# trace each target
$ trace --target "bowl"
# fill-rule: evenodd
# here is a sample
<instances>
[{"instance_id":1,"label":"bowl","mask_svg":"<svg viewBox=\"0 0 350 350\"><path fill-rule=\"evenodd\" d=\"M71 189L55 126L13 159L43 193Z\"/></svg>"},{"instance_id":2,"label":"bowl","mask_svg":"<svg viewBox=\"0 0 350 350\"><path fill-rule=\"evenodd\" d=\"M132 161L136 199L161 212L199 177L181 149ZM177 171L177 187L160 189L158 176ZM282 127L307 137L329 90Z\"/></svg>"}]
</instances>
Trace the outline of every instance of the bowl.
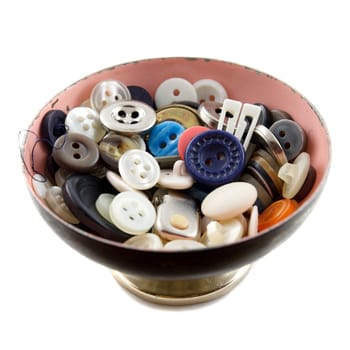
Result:
<instances>
[{"instance_id":1,"label":"bowl","mask_svg":"<svg viewBox=\"0 0 350 350\"><path fill-rule=\"evenodd\" d=\"M29 126L21 145L24 177L34 204L41 215L55 233L70 246L85 256L111 269L118 282L137 295L152 302L170 304L191 304L210 300L229 292L249 271L250 265L277 247L294 233L310 213L320 196L326 182L330 164L330 139L324 121L314 106L301 94L285 83L269 75L242 65L213 59L180 57L148 59L117 65L92 74L74 83L52 98L40 111ZM117 79L128 85L138 85L144 87L153 95L160 83L171 77L181 77L193 82L207 77L218 81L226 88L228 96L242 102L254 103L259 102L271 109L278 109L288 112L305 131L307 138L307 151L310 155L312 165L316 171L316 180L311 190L295 212L286 219L252 237L246 237L235 243L223 246L198 250L180 251L149 251L130 248L120 243L106 239L64 221L48 208L45 202L33 191L32 178L35 172L45 173L48 151L45 142L36 142L44 114L52 108L68 111L89 98L91 90L100 80Z\"/></svg>"}]
</instances>

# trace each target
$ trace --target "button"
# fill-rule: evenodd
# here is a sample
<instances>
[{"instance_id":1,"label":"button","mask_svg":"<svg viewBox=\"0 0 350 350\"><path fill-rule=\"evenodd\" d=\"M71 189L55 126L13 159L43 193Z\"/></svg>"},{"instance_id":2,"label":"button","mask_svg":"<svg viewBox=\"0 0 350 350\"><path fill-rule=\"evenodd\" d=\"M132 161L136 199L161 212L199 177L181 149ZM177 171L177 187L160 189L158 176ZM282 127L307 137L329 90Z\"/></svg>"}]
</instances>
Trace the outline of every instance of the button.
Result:
<instances>
[{"instance_id":1,"label":"button","mask_svg":"<svg viewBox=\"0 0 350 350\"><path fill-rule=\"evenodd\" d=\"M270 128L271 131L275 136L281 145L284 150L287 157L288 161L295 159L305 148L306 144L306 138L305 134L303 130L298 123L291 120L284 119L274 123Z\"/></svg>"},{"instance_id":2,"label":"button","mask_svg":"<svg viewBox=\"0 0 350 350\"><path fill-rule=\"evenodd\" d=\"M310 168L310 157L308 153L302 151L293 163L286 163L281 167L279 171L278 176L284 181L282 194L284 198L292 199L300 190L305 182Z\"/></svg>"},{"instance_id":3,"label":"button","mask_svg":"<svg viewBox=\"0 0 350 350\"><path fill-rule=\"evenodd\" d=\"M257 192L257 199L255 203L255 204L258 208L259 213L261 212L270 205L273 201L272 197L269 194L265 188L252 176L246 173L245 173L241 176L240 180L248 183L252 185L256 188Z\"/></svg>"},{"instance_id":4,"label":"button","mask_svg":"<svg viewBox=\"0 0 350 350\"><path fill-rule=\"evenodd\" d=\"M276 109L274 109L270 111L272 112L271 113L272 122L271 126L274 122L284 119L293 120L293 118L286 112L282 110Z\"/></svg>"},{"instance_id":5,"label":"button","mask_svg":"<svg viewBox=\"0 0 350 350\"><path fill-rule=\"evenodd\" d=\"M257 125L263 125L268 128L271 126L272 122L272 116L270 110L264 105L260 103L255 103L255 105L260 107L261 110L258 121Z\"/></svg>"},{"instance_id":6,"label":"button","mask_svg":"<svg viewBox=\"0 0 350 350\"><path fill-rule=\"evenodd\" d=\"M218 82L214 80L210 79L202 79L197 81L193 84L193 85L196 90L198 98L198 99L200 103L209 101L222 103L227 97L227 93L224 87Z\"/></svg>"},{"instance_id":7,"label":"button","mask_svg":"<svg viewBox=\"0 0 350 350\"><path fill-rule=\"evenodd\" d=\"M197 241L186 239L178 239L169 242L164 245L164 250L171 251L182 251L200 249L206 248L207 247L203 244Z\"/></svg>"},{"instance_id":8,"label":"button","mask_svg":"<svg viewBox=\"0 0 350 350\"><path fill-rule=\"evenodd\" d=\"M309 194L313 187L315 183L316 179L316 172L315 168L311 165L306 179L303 185L299 191L294 197L293 199L294 199L298 202L300 202Z\"/></svg>"},{"instance_id":9,"label":"button","mask_svg":"<svg viewBox=\"0 0 350 350\"><path fill-rule=\"evenodd\" d=\"M154 224L156 217L156 212L151 202L142 195L136 192L128 191L117 194L110 206L110 216L114 224L121 230L133 235L139 235L148 232Z\"/></svg>"},{"instance_id":10,"label":"button","mask_svg":"<svg viewBox=\"0 0 350 350\"><path fill-rule=\"evenodd\" d=\"M218 123L219 121L222 108L222 103L214 102L203 102L205 103L201 103L198 109L198 113L200 118L202 122L212 129L217 129Z\"/></svg>"},{"instance_id":11,"label":"button","mask_svg":"<svg viewBox=\"0 0 350 350\"><path fill-rule=\"evenodd\" d=\"M186 169L185 164L183 160L179 160L174 163L173 169L164 169L160 171L160 176L158 181L158 185L166 188L171 189L182 190L190 188L194 184L194 180L188 173Z\"/></svg>"},{"instance_id":12,"label":"button","mask_svg":"<svg viewBox=\"0 0 350 350\"><path fill-rule=\"evenodd\" d=\"M248 237L253 237L257 235L258 233L258 218L259 216L258 211L258 207L255 205L251 208L250 213L250 214L248 226L248 234L247 232Z\"/></svg>"},{"instance_id":13,"label":"button","mask_svg":"<svg viewBox=\"0 0 350 350\"><path fill-rule=\"evenodd\" d=\"M254 142L258 143L261 146L272 155L279 165L281 166L288 161L285 153L279 142L274 135L269 129L262 125L257 125L254 131Z\"/></svg>"},{"instance_id":14,"label":"button","mask_svg":"<svg viewBox=\"0 0 350 350\"><path fill-rule=\"evenodd\" d=\"M295 200L287 199L280 199L282 200L275 201L260 214L259 217L258 231L264 230L278 223L286 218L294 212L298 208L298 204Z\"/></svg>"},{"instance_id":15,"label":"button","mask_svg":"<svg viewBox=\"0 0 350 350\"><path fill-rule=\"evenodd\" d=\"M140 86L132 85L127 87L130 93L132 101L133 100L134 100L142 102L148 105L152 108L154 108L154 102L152 97L148 91L142 87Z\"/></svg>"},{"instance_id":16,"label":"button","mask_svg":"<svg viewBox=\"0 0 350 350\"><path fill-rule=\"evenodd\" d=\"M201 208L203 215L215 220L229 220L248 210L255 202L257 198L257 191L253 185L245 182L234 182L219 187L210 193L208 195L202 202Z\"/></svg>"},{"instance_id":17,"label":"button","mask_svg":"<svg viewBox=\"0 0 350 350\"><path fill-rule=\"evenodd\" d=\"M192 139L187 148L185 154L185 163L187 171L191 174L194 179L199 182L211 186L218 186L236 180L240 175L243 170L245 161L245 155L243 147L237 138L233 135L227 132L218 130L209 130L198 135Z\"/></svg>"},{"instance_id":18,"label":"button","mask_svg":"<svg viewBox=\"0 0 350 350\"><path fill-rule=\"evenodd\" d=\"M157 217L154 229L156 233L166 240L171 240L184 238L191 239L198 239L200 234L199 225L199 216L195 201L188 197L183 195L173 193L171 194L167 194L163 196L162 203L157 206Z\"/></svg>"},{"instance_id":19,"label":"button","mask_svg":"<svg viewBox=\"0 0 350 350\"><path fill-rule=\"evenodd\" d=\"M60 110L50 110L45 114L41 123L41 133L40 131L41 138L48 140L51 147L52 147L57 139L58 138L66 133L65 119L67 114Z\"/></svg>"},{"instance_id":20,"label":"button","mask_svg":"<svg viewBox=\"0 0 350 350\"><path fill-rule=\"evenodd\" d=\"M122 178L128 185L136 189L143 190L149 189L153 187L158 182L160 174L160 169L159 165L155 159L148 153L144 151L140 150L129 150L123 154L119 161L119 171Z\"/></svg>"},{"instance_id":21,"label":"button","mask_svg":"<svg viewBox=\"0 0 350 350\"><path fill-rule=\"evenodd\" d=\"M96 201L95 205L98 212L104 219L113 224L112 220L111 219L109 211L110 205L113 200L115 196L114 194L107 193L103 193L99 195Z\"/></svg>"},{"instance_id":22,"label":"button","mask_svg":"<svg viewBox=\"0 0 350 350\"><path fill-rule=\"evenodd\" d=\"M61 218L65 221L71 224L79 224L79 220L75 217L69 209L64 201L62 194L62 189L57 186L53 186L48 189L48 190L46 194L46 200L48 204L49 207Z\"/></svg>"},{"instance_id":23,"label":"button","mask_svg":"<svg viewBox=\"0 0 350 350\"><path fill-rule=\"evenodd\" d=\"M177 122L183 126L184 128L188 128L194 126L199 125L199 119L200 121L199 115L196 110L187 106L178 104L174 104L169 106L164 107L158 110L156 116L158 124L164 121L173 121Z\"/></svg>"},{"instance_id":24,"label":"button","mask_svg":"<svg viewBox=\"0 0 350 350\"><path fill-rule=\"evenodd\" d=\"M140 235L134 236L124 242L124 245L128 247L133 248L144 250L159 250L163 248L163 244L160 238L156 234L150 233L146 233Z\"/></svg>"},{"instance_id":25,"label":"button","mask_svg":"<svg viewBox=\"0 0 350 350\"><path fill-rule=\"evenodd\" d=\"M52 183L45 177L42 175L36 172L32 178L32 184L34 192L36 193L38 197L42 199L46 199L46 194L48 190L48 189L52 187Z\"/></svg>"},{"instance_id":26,"label":"button","mask_svg":"<svg viewBox=\"0 0 350 350\"><path fill-rule=\"evenodd\" d=\"M67 178L71 175L74 174L74 171L67 169L63 168L59 168L55 173L55 182L57 186L62 187Z\"/></svg>"},{"instance_id":27,"label":"button","mask_svg":"<svg viewBox=\"0 0 350 350\"><path fill-rule=\"evenodd\" d=\"M129 134L142 133L152 128L156 121L156 114L153 108L143 102L133 100L129 101L121 101L110 105L101 110L100 115L100 120L105 127L111 130L124 134Z\"/></svg>"},{"instance_id":28,"label":"button","mask_svg":"<svg viewBox=\"0 0 350 350\"><path fill-rule=\"evenodd\" d=\"M178 143L179 137L183 132L185 130L183 126L176 122L172 121L164 121L164 122L157 124L153 127L149 136L148 142L148 146L150 151L155 157L164 156L178 155Z\"/></svg>"},{"instance_id":29,"label":"button","mask_svg":"<svg viewBox=\"0 0 350 350\"><path fill-rule=\"evenodd\" d=\"M266 151L263 149L258 149L253 153L255 156L259 156L261 158L265 159L266 162L271 166L275 173L278 173L280 167L277 162L271 155L271 154Z\"/></svg>"},{"instance_id":30,"label":"button","mask_svg":"<svg viewBox=\"0 0 350 350\"><path fill-rule=\"evenodd\" d=\"M155 92L155 103L157 108L160 108L178 101L184 100L198 102L198 98L196 90L192 84L188 81L182 78L175 77L166 80L161 83L157 88Z\"/></svg>"},{"instance_id":31,"label":"button","mask_svg":"<svg viewBox=\"0 0 350 350\"><path fill-rule=\"evenodd\" d=\"M55 161L60 167L66 168L73 171L80 172L88 172L94 168L98 161L99 157L99 153L97 144L93 140L88 137L81 134L75 133L69 133L62 136L55 142L52 154Z\"/></svg>"},{"instance_id":32,"label":"button","mask_svg":"<svg viewBox=\"0 0 350 350\"><path fill-rule=\"evenodd\" d=\"M131 149L139 149L139 143L133 139L129 137L117 134L111 131L99 144L98 148L99 148L101 159L107 164L110 169L117 171L118 169L118 163L121 156L127 151Z\"/></svg>"},{"instance_id":33,"label":"button","mask_svg":"<svg viewBox=\"0 0 350 350\"><path fill-rule=\"evenodd\" d=\"M207 226L206 231L201 242L205 244L205 245L209 247L213 247L223 245L231 244L241 239L245 233L244 224L243 226L242 221L236 218L220 222L218 221L211 221Z\"/></svg>"},{"instance_id":34,"label":"button","mask_svg":"<svg viewBox=\"0 0 350 350\"><path fill-rule=\"evenodd\" d=\"M107 193L113 194L115 193L114 189L110 186L106 180L85 174L77 174L69 177L66 181L62 189L63 198L68 207L72 212L80 221L84 225L90 230L92 234L96 234L107 239L109 239L120 242L127 240L131 236L117 228L100 215L96 208L96 202L101 193Z\"/></svg>"},{"instance_id":35,"label":"button","mask_svg":"<svg viewBox=\"0 0 350 350\"><path fill-rule=\"evenodd\" d=\"M102 139L106 132L100 121L99 114L91 108L85 107L76 107L71 110L67 115L65 122L65 124L68 130L68 133L77 133L82 134L92 139L96 142L98 142Z\"/></svg>"},{"instance_id":36,"label":"button","mask_svg":"<svg viewBox=\"0 0 350 350\"><path fill-rule=\"evenodd\" d=\"M206 127L202 126L192 126L184 131L181 135L178 142L178 152L181 159L184 159L186 149L191 140L196 136L201 133L210 130Z\"/></svg>"},{"instance_id":37,"label":"button","mask_svg":"<svg viewBox=\"0 0 350 350\"><path fill-rule=\"evenodd\" d=\"M195 183L192 187L187 190L186 189L186 193L199 203L201 203L208 194L214 189L212 186L208 186L200 183Z\"/></svg>"},{"instance_id":38,"label":"button","mask_svg":"<svg viewBox=\"0 0 350 350\"><path fill-rule=\"evenodd\" d=\"M125 100L131 100L131 95L126 85L120 81L116 80L105 80L97 84L93 89L90 96L90 101L92 108L99 112L105 107L118 101Z\"/></svg>"}]
</instances>

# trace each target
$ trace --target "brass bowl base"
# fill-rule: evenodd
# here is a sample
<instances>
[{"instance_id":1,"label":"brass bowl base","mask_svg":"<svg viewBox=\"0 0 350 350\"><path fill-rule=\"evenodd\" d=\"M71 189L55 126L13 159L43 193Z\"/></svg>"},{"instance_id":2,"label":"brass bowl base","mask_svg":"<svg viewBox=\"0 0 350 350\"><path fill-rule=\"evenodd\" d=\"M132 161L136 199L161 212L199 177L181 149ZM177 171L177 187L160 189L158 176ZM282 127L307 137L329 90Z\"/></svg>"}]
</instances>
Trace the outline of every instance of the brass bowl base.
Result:
<instances>
[{"instance_id":1,"label":"brass bowl base","mask_svg":"<svg viewBox=\"0 0 350 350\"><path fill-rule=\"evenodd\" d=\"M251 265L246 265L237 270L226 273L205 278L180 280L164 280L148 279L140 277L123 274L117 271L111 271L113 276L119 284L133 294L149 302L165 305L176 306L191 305L211 301L220 297L228 293L243 280L250 270Z\"/></svg>"}]
</instances>

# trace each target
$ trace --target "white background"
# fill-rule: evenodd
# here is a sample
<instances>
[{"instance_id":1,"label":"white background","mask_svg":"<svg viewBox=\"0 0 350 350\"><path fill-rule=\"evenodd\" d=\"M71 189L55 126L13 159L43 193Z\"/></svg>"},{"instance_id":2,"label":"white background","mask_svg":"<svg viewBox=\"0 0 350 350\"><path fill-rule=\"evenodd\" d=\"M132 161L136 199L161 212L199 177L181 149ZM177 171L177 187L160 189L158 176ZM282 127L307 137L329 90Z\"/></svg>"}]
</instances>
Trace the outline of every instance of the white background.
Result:
<instances>
[{"instance_id":1,"label":"white background","mask_svg":"<svg viewBox=\"0 0 350 350\"><path fill-rule=\"evenodd\" d=\"M0 349L123 349L127 348L174 349L296 349L305 348L350 349L350 340L348 335L350 316L349 258L350 240L348 205L349 188L348 173L350 117L349 112L349 36L350 28L346 1L220 1L106 1L86 2L33 0L2 2L0 8L1 63L0 67L1 109L1 170L2 226L0 237ZM217 58L250 66L269 73L288 83L307 97L319 110L328 125L333 140L333 161L328 183L318 204L305 223L291 239L257 263L244 282L226 297L205 305L181 308L158 307L142 302L126 293L113 279L107 269L85 258L62 242L48 227L33 207L22 178L16 134L26 127L37 112L53 95L81 77L111 65L144 58L162 56L193 56Z\"/></svg>"}]
</instances>

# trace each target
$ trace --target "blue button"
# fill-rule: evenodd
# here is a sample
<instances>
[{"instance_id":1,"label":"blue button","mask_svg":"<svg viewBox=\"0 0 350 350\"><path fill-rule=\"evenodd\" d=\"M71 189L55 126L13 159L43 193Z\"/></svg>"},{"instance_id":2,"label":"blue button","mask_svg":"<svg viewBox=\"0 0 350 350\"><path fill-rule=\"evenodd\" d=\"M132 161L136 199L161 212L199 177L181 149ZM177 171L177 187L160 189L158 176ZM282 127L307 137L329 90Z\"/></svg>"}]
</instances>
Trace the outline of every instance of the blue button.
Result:
<instances>
[{"instance_id":1,"label":"blue button","mask_svg":"<svg viewBox=\"0 0 350 350\"><path fill-rule=\"evenodd\" d=\"M172 121L164 121L154 126L151 131L148 141L148 146L150 151L153 155L157 157L178 155L178 143L179 137L185 129L182 125L176 122Z\"/></svg>"},{"instance_id":2,"label":"blue button","mask_svg":"<svg viewBox=\"0 0 350 350\"><path fill-rule=\"evenodd\" d=\"M52 147L58 138L66 133L65 121L66 117L66 113L60 110L49 110L45 115L42 122L41 127L41 137L49 142Z\"/></svg>"},{"instance_id":3,"label":"blue button","mask_svg":"<svg viewBox=\"0 0 350 350\"><path fill-rule=\"evenodd\" d=\"M230 133L220 130L210 130L197 135L189 144L185 153L185 164L188 172L192 175L194 179L200 183L212 186L219 186L237 180L243 171L245 162L245 154L244 149L238 138Z\"/></svg>"}]
</instances>

